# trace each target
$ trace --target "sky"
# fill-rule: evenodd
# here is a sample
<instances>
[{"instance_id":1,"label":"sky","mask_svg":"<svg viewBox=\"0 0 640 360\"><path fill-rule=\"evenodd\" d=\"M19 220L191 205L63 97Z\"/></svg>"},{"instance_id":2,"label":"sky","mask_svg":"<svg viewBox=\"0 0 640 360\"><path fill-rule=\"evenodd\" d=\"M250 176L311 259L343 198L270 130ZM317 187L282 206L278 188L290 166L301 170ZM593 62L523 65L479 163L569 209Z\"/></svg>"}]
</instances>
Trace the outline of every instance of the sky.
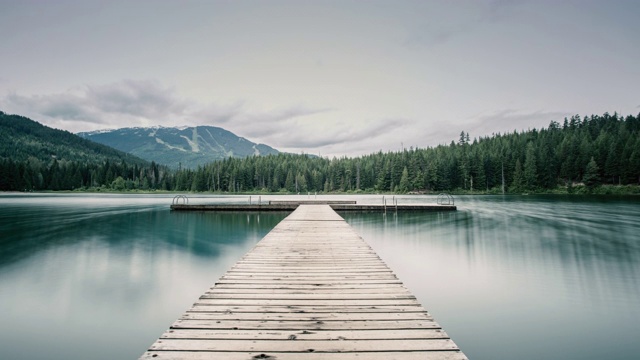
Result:
<instances>
[{"instance_id":1,"label":"sky","mask_svg":"<svg viewBox=\"0 0 640 360\"><path fill-rule=\"evenodd\" d=\"M0 111L22 115L52 127L73 132L126 127L208 125L222 127L254 142L265 143L282 151L340 157L448 144L464 131L472 138L545 127L553 120L561 123L565 117L618 112L623 115L640 114L640 0L563 0L321 1L188 1L0 0Z\"/></svg>"}]
</instances>

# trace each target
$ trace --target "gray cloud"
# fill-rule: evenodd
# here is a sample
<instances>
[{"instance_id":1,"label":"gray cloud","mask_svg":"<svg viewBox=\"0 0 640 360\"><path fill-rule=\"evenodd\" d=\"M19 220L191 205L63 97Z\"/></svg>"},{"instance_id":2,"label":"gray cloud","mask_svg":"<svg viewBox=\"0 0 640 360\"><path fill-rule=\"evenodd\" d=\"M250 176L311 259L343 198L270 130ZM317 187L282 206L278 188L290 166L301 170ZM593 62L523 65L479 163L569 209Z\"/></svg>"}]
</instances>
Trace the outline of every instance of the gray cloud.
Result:
<instances>
[{"instance_id":1,"label":"gray cloud","mask_svg":"<svg viewBox=\"0 0 640 360\"><path fill-rule=\"evenodd\" d=\"M150 122L160 122L184 117L188 108L189 103L176 97L173 89L162 87L158 82L125 80L121 82L98 86L92 85L58 94L36 95L25 96L14 93L8 95L0 102L6 107L16 112L44 118L44 123L74 123L78 126L85 127L92 125L125 126L145 125Z\"/></svg>"},{"instance_id":2,"label":"gray cloud","mask_svg":"<svg viewBox=\"0 0 640 360\"><path fill-rule=\"evenodd\" d=\"M123 82L99 86L88 86L85 99L89 102L89 105L98 107L101 111L109 113L117 113L138 116L148 118L162 118L168 115L183 115L188 106L188 102L176 98L174 89L170 88L165 88L158 83L153 81L141 81L125 80Z\"/></svg>"},{"instance_id":3,"label":"gray cloud","mask_svg":"<svg viewBox=\"0 0 640 360\"><path fill-rule=\"evenodd\" d=\"M198 125L211 125L223 127L231 123L233 123L236 118L243 113L245 106L245 102L239 101L232 104L225 105L213 104L202 105L192 109L189 112L189 124Z\"/></svg>"},{"instance_id":4,"label":"gray cloud","mask_svg":"<svg viewBox=\"0 0 640 360\"><path fill-rule=\"evenodd\" d=\"M470 32L485 24L497 23L510 16L517 7L525 1L520 0L492 0L488 1L472 1L462 5L467 11L452 11L457 6L453 5L453 9L448 7L432 6L428 3L423 5L427 6L421 11L425 13L430 13L431 16L418 18L414 24L410 26L408 35L405 44L412 46L425 46L430 47L444 44L457 37Z\"/></svg>"},{"instance_id":5,"label":"gray cloud","mask_svg":"<svg viewBox=\"0 0 640 360\"><path fill-rule=\"evenodd\" d=\"M460 131L465 131L470 132L472 136L480 135L487 136L497 132L510 132L516 130L518 131L530 129L547 127L551 121L563 122L564 117L575 115L568 112L562 112L558 111L552 112L539 111L531 112L523 112L516 109L503 109L490 114L479 115L470 119L465 123L460 125Z\"/></svg>"},{"instance_id":6,"label":"gray cloud","mask_svg":"<svg viewBox=\"0 0 640 360\"><path fill-rule=\"evenodd\" d=\"M491 0L487 2L486 8L486 12L483 13L483 19L488 22L498 22L506 18L511 16L516 9L527 2L526 0Z\"/></svg>"},{"instance_id":7,"label":"gray cloud","mask_svg":"<svg viewBox=\"0 0 640 360\"><path fill-rule=\"evenodd\" d=\"M274 146L285 147L316 147L339 142L357 136L346 126L325 131L315 131L323 126L310 117L333 111L327 108L314 109L299 105L286 108L264 111L250 111L251 106L244 101L223 105L213 103L205 105L179 98L173 88L164 87L157 82L146 80L139 81L125 80L120 82L103 85L89 85L62 93L39 95L22 95L11 93L0 100L3 110L25 115L50 126L67 129L73 132L110 128L161 125L165 126L188 125L211 125L223 127L239 135ZM377 124L374 129L391 125L387 124Z\"/></svg>"},{"instance_id":8,"label":"gray cloud","mask_svg":"<svg viewBox=\"0 0 640 360\"><path fill-rule=\"evenodd\" d=\"M243 132L249 136L253 136L268 137L283 134L295 129L300 130L300 128L309 123L305 118L311 116L331 111L330 109L310 109L300 106L296 106L290 108L258 113L248 113L238 114L233 120L235 121L231 125L235 128L241 128Z\"/></svg>"},{"instance_id":9,"label":"gray cloud","mask_svg":"<svg viewBox=\"0 0 640 360\"><path fill-rule=\"evenodd\" d=\"M286 151L302 151L310 153L341 154L365 154L378 149L384 151L400 149L401 145L423 147L445 144L457 139L461 131L469 132L472 137L488 136L494 133L545 127L551 120L560 121L572 113L535 111L527 112L516 109L504 109L455 121L453 125L426 119L419 121L413 119L384 117L363 119L351 118L338 109L326 108L311 108L301 105L284 108L256 111L246 100L228 104L201 104L180 98L172 88L164 87L157 82L125 80L121 82L104 85L91 85L57 94L23 96L13 93L0 100L3 110L28 116L47 125L72 131L81 131L111 128L141 126L213 125L220 126L252 141L264 143Z\"/></svg>"},{"instance_id":10,"label":"gray cloud","mask_svg":"<svg viewBox=\"0 0 640 360\"><path fill-rule=\"evenodd\" d=\"M197 115L204 119L210 119L209 124L222 126L231 131L252 141L264 143L285 151L303 151L307 153L320 153L341 154L357 152L362 154L369 153L371 148L385 143L390 132L403 130L412 121L407 119L395 118L368 119L364 121L357 121L346 116L339 120L335 119L341 117L339 110L328 108L310 108L300 105L282 109L258 112L252 112L245 110L251 106L241 103L226 108L210 107Z\"/></svg>"},{"instance_id":11,"label":"gray cloud","mask_svg":"<svg viewBox=\"0 0 640 360\"><path fill-rule=\"evenodd\" d=\"M63 93L42 95L25 95L11 94L0 101L9 107L11 111L28 116L47 125L72 131L82 131L111 128L161 125L165 126L188 125L208 125L219 126L256 142L264 143L285 151L303 151L308 153L339 154L365 154L377 149L387 151L391 149L398 150L401 142L422 146L432 138L434 134L421 138L403 134L410 124L414 134L418 129L414 121L406 118L391 118L387 117L362 119L352 118L333 108L311 108L301 105L260 111L254 110L249 102L241 101L223 105L212 103L205 105L179 98L175 91L156 82L128 80L105 85L90 85Z\"/></svg>"},{"instance_id":12,"label":"gray cloud","mask_svg":"<svg viewBox=\"0 0 640 360\"><path fill-rule=\"evenodd\" d=\"M403 125L408 121L399 119L381 119L363 126L359 125L351 125L347 122L341 127L325 131L318 131L305 134L304 132L295 136L285 138L282 144L287 147L302 148L318 148L341 144L349 144L350 147L357 143L369 143L385 135L390 131Z\"/></svg>"},{"instance_id":13,"label":"gray cloud","mask_svg":"<svg viewBox=\"0 0 640 360\"><path fill-rule=\"evenodd\" d=\"M86 121L100 123L105 123L95 118L95 115L90 108L82 105L82 98L70 93L43 95L24 96L12 93L5 97L3 104L11 109L16 108L18 112L24 112L53 118L69 120Z\"/></svg>"}]
</instances>

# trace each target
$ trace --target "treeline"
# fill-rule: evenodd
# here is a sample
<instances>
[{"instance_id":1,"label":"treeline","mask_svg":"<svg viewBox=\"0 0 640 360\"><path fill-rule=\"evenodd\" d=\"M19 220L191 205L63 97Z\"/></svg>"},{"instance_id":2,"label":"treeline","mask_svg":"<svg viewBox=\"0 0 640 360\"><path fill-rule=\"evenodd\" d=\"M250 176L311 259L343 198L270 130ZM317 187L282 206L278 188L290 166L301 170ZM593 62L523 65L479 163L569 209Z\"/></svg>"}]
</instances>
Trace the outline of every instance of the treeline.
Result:
<instances>
[{"instance_id":1,"label":"treeline","mask_svg":"<svg viewBox=\"0 0 640 360\"><path fill-rule=\"evenodd\" d=\"M10 159L0 160L0 191L82 190L99 189L122 191L129 190L172 190L174 186L171 182L172 176L166 167L152 163L148 165L129 164L123 161L119 163L108 161L102 163L84 162L78 162L54 159L48 162L44 162L34 157L31 157L24 161L14 161Z\"/></svg>"},{"instance_id":2,"label":"treeline","mask_svg":"<svg viewBox=\"0 0 640 360\"><path fill-rule=\"evenodd\" d=\"M182 170L175 173L173 191L209 191L232 192L262 191L277 192L347 192L352 191L405 193L410 192L467 191L501 192L504 185L505 191L513 193L543 191L583 184L590 188L603 184L640 184L640 116L624 116L606 114L565 119L563 124L552 121L547 129L501 134L471 140L468 133L462 132L457 142L426 149L409 149L399 152L380 152L362 157L330 159L288 154L240 159L228 159L212 163L194 170Z\"/></svg>"},{"instance_id":3,"label":"treeline","mask_svg":"<svg viewBox=\"0 0 640 360\"><path fill-rule=\"evenodd\" d=\"M231 158L210 163L194 170L188 169L173 171L154 163L148 164L134 157L131 162L125 157L108 160L86 160L92 157L81 157L82 161L62 159L47 150L42 157L0 156L0 190L24 191L43 190L106 189L120 191L140 189L145 190L234 192L264 191L269 192L394 192L398 193L419 192L502 192L503 187L506 192L517 193L555 190L559 188L569 189L581 183L588 189L596 188L601 184L640 185L640 116L624 116L606 114L582 117L575 115L562 124L552 121L548 128L471 139L470 134L462 132L457 142L426 149L411 148L400 152L380 152L356 158L339 158L329 159L304 155L285 154L247 157L243 159ZM12 146L36 146L43 149L48 148L31 140L23 140L24 144L14 142ZM4 148L12 148L5 143Z\"/></svg>"}]
</instances>

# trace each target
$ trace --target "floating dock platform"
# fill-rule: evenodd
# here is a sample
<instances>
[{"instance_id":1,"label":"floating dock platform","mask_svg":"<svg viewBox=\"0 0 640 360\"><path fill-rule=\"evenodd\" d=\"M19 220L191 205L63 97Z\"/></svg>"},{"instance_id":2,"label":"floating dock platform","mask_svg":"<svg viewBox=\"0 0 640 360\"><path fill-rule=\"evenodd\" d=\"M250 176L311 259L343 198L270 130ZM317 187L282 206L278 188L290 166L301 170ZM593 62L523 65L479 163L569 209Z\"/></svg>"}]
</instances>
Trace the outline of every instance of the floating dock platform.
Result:
<instances>
[{"instance_id":1,"label":"floating dock platform","mask_svg":"<svg viewBox=\"0 0 640 360\"><path fill-rule=\"evenodd\" d=\"M196 360L213 359L243 360L258 359L299 360L353 360L357 359L380 360L462 360L467 359L454 342L364 240L328 205L311 205L303 204L279 224L224 275L142 355L140 359Z\"/></svg>"},{"instance_id":2,"label":"floating dock platform","mask_svg":"<svg viewBox=\"0 0 640 360\"><path fill-rule=\"evenodd\" d=\"M355 201L336 201L305 200L301 201L270 201L262 203L230 204L171 204L171 210L180 211L247 211L258 212L262 211L266 212L273 211L294 211L301 205L329 205L334 211L350 211L371 212L402 211L456 211L457 207L453 205L427 204L359 204Z\"/></svg>"}]
</instances>

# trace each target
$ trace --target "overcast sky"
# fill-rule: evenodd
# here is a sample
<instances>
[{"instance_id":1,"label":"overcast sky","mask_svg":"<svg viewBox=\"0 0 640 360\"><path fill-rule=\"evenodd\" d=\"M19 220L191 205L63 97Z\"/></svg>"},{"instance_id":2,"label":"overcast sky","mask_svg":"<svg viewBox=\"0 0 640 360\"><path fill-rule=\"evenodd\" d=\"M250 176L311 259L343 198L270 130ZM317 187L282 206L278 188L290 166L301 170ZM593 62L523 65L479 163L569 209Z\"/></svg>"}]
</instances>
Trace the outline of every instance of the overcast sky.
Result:
<instances>
[{"instance_id":1,"label":"overcast sky","mask_svg":"<svg viewBox=\"0 0 640 360\"><path fill-rule=\"evenodd\" d=\"M282 151L311 153L326 156L354 156L373 152L401 150L401 146L428 147L456 140L462 130L474 137L547 126L552 119L561 122L565 116L609 113L639 114L640 108L640 1L537 0L347 1L57 1L0 0L0 111L24 115L48 125L73 132L135 126L212 125L222 127L255 142L263 142Z\"/></svg>"}]
</instances>

